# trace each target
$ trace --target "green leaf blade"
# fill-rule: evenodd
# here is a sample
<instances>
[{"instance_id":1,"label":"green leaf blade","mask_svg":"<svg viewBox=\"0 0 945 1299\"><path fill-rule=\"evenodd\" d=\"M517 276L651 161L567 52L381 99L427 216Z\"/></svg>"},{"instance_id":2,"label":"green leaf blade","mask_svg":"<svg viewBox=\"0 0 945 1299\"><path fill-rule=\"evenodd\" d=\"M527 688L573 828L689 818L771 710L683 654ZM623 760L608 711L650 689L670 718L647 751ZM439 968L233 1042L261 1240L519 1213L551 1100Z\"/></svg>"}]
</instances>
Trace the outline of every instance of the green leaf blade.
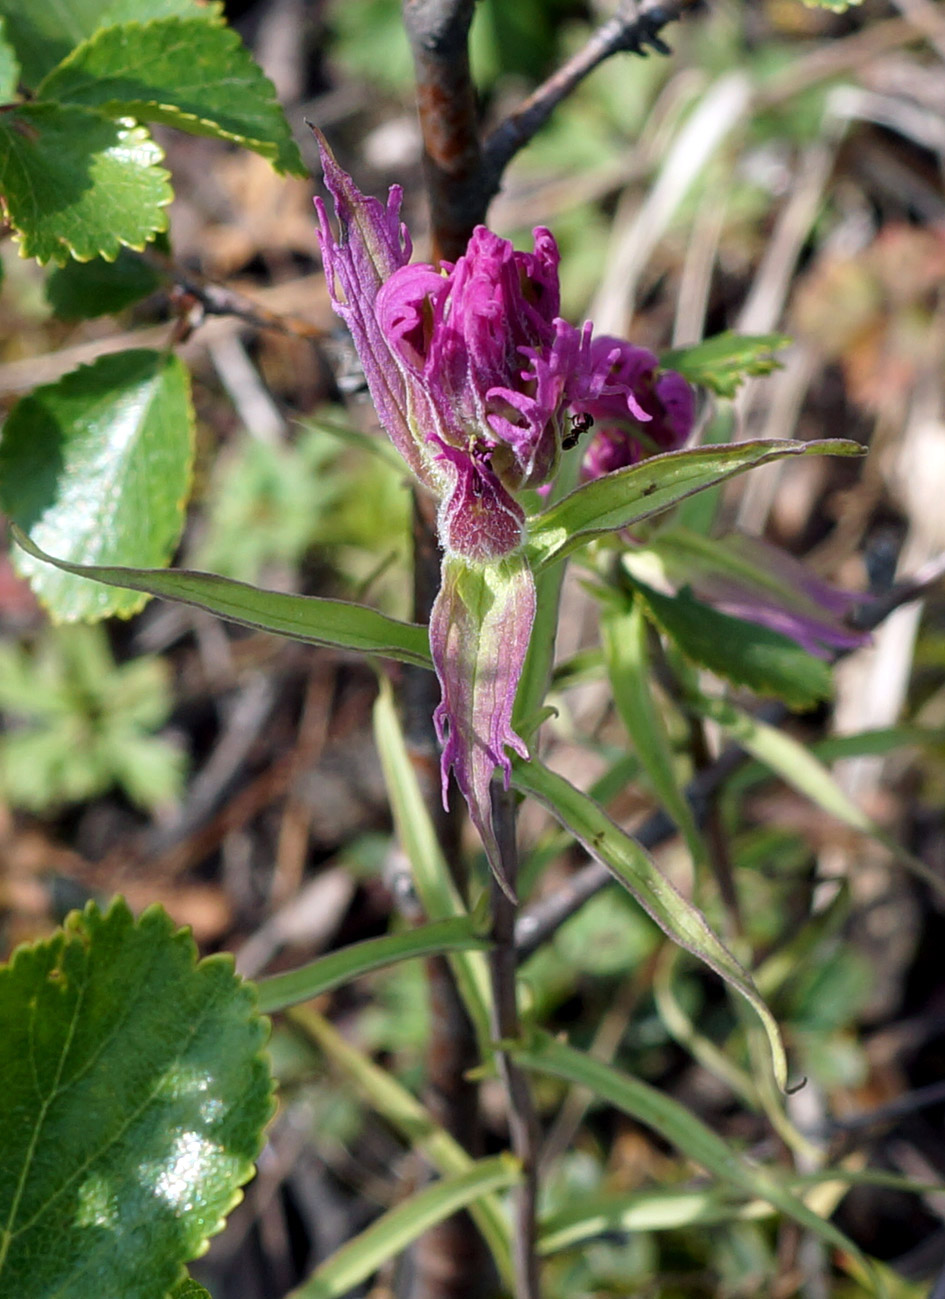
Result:
<instances>
[{"instance_id":1,"label":"green leaf blade","mask_svg":"<svg viewBox=\"0 0 945 1299\"><path fill-rule=\"evenodd\" d=\"M478 1161L469 1171L442 1179L390 1210L316 1269L309 1281L290 1293L287 1299L339 1299L434 1225L482 1196L513 1185L521 1179L520 1167L511 1156L505 1155Z\"/></svg>"},{"instance_id":2,"label":"green leaf blade","mask_svg":"<svg viewBox=\"0 0 945 1299\"><path fill-rule=\"evenodd\" d=\"M752 1006L761 1021L767 1036L775 1077L782 1089L786 1086L787 1063L778 1025L748 974L708 925L702 914L680 894L662 874L644 849L609 818L602 808L563 777L535 761L514 760L512 782L517 789L536 798L583 846L594 859L602 863L633 896L670 939L702 961Z\"/></svg>"},{"instance_id":3,"label":"green leaf blade","mask_svg":"<svg viewBox=\"0 0 945 1299\"><path fill-rule=\"evenodd\" d=\"M790 336L775 333L763 335L739 335L732 331L726 331L690 347L674 349L663 354L660 359L661 367L677 370L690 382L708 388L718 396L726 398L734 397L739 386L747 377L765 375L780 367L780 363L772 354L790 345Z\"/></svg>"},{"instance_id":4,"label":"green leaf blade","mask_svg":"<svg viewBox=\"0 0 945 1299\"><path fill-rule=\"evenodd\" d=\"M652 787L670 816L682 833L694 862L703 861L704 849L696 822L677 774L673 751L662 716L654 698L652 686L653 673L648 650L646 620L638 601L628 609L607 609L601 617L601 630L603 649L616 707Z\"/></svg>"},{"instance_id":5,"label":"green leaf blade","mask_svg":"<svg viewBox=\"0 0 945 1299\"><path fill-rule=\"evenodd\" d=\"M838 1228L815 1212L777 1178L745 1160L679 1102L647 1084L543 1034L527 1046L512 1048L512 1054L521 1066L532 1071L550 1074L577 1086L589 1088L593 1094L620 1109L665 1138L726 1185L746 1195L763 1200L830 1245L852 1254L873 1282L870 1293L882 1293L881 1282L867 1271L868 1266L862 1253Z\"/></svg>"},{"instance_id":6,"label":"green leaf blade","mask_svg":"<svg viewBox=\"0 0 945 1299\"><path fill-rule=\"evenodd\" d=\"M212 957L198 964L192 939L159 908L151 908L136 921L120 901L103 914L93 905L71 916L53 939L20 949L0 972L0 1019L5 1053L4 1086L0 1094L0 1125L4 1133L4 1158L0 1171L0 1293L85 1299L91 1294L121 1294L124 1299L161 1299L177 1280L183 1263L199 1254L240 1196L239 1187L250 1177L272 1107L270 1073L262 1050L268 1026L256 1011L252 989L235 977L229 957Z\"/></svg>"},{"instance_id":7,"label":"green leaf blade","mask_svg":"<svg viewBox=\"0 0 945 1299\"><path fill-rule=\"evenodd\" d=\"M301 176L308 175L272 86L233 29L198 18L171 17L141 23L131 22L103 28L79 46L46 78L37 92L43 98L172 126L192 133L237 142L267 157L278 171Z\"/></svg>"},{"instance_id":8,"label":"green leaf blade","mask_svg":"<svg viewBox=\"0 0 945 1299\"><path fill-rule=\"evenodd\" d=\"M53 4L35 3L31 0L0 0L0 15L6 18L10 43L16 51L26 84L33 89L74 48L101 27L128 21L141 21L173 15L201 18L205 21L218 22L222 20L222 0L138 0L58 0Z\"/></svg>"},{"instance_id":9,"label":"green leaf blade","mask_svg":"<svg viewBox=\"0 0 945 1299\"><path fill-rule=\"evenodd\" d=\"M448 919L400 933L363 941L320 958L303 967L264 979L257 985L260 1010L266 1014L318 996L364 974L404 960L456 951L486 950L489 942L477 933L471 917L455 916Z\"/></svg>"},{"instance_id":10,"label":"green leaf blade","mask_svg":"<svg viewBox=\"0 0 945 1299\"><path fill-rule=\"evenodd\" d=\"M64 265L71 256L82 262L100 256L112 261L123 246L140 249L167 226L166 208L173 196L167 172L159 166L164 154L144 128L113 120L93 109L48 103L24 103L0 115L0 191L23 256Z\"/></svg>"},{"instance_id":11,"label":"green leaf blade","mask_svg":"<svg viewBox=\"0 0 945 1299\"><path fill-rule=\"evenodd\" d=\"M175 356L142 349L108 355L23 398L10 414L0 438L0 504L9 517L41 549L47 547L68 561L109 564L120 559L151 565L167 563L179 537L191 473L194 421L187 368ZM109 589L65 569L54 569L33 555L20 555L18 566L55 619L63 621L132 615L144 604L143 595Z\"/></svg>"},{"instance_id":12,"label":"green leaf blade","mask_svg":"<svg viewBox=\"0 0 945 1299\"><path fill-rule=\"evenodd\" d=\"M20 77L20 67L14 49L7 39L6 32L6 20L0 12L0 103L8 103L15 98Z\"/></svg>"},{"instance_id":13,"label":"green leaf blade","mask_svg":"<svg viewBox=\"0 0 945 1299\"><path fill-rule=\"evenodd\" d=\"M238 624L307 643L393 659L432 668L426 627L402 622L365 606L325 598L293 595L261 589L235 580L187 570L137 569L128 567L85 565L59 559L43 551L15 526L13 536L31 558L81 578L118 588L140 592L196 607Z\"/></svg>"},{"instance_id":14,"label":"green leaf blade","mask_svg":"<svg viewBox=\"0 0 945 1299\"><path fill-rule=\"evenodd\" d=\"M794 441L756 441L665 453L584 484L529 522L529 546L536 570L555 562L593 538L631 526L660 513L697 492L727 480L761 464L792 456L819 455L862 455L864 449L857 443L838 439L803 443Z\"/></svg>"},{"instance_id":15,"label":"green leaf blade","mask_svg":"<svg viewBox=\"0 0 945 1299\"><path fill-rule=\"evenodd\" d=\"M665 595L634 578L633 584L654 622L672 639L687 658L735 684L749 687L759 694L776 696L793 708L808 709L830 696L833 687L829 663L807 652L782 633L719 611L693 597L687 587L674 596Z\"/></svg>"}]
</instances>

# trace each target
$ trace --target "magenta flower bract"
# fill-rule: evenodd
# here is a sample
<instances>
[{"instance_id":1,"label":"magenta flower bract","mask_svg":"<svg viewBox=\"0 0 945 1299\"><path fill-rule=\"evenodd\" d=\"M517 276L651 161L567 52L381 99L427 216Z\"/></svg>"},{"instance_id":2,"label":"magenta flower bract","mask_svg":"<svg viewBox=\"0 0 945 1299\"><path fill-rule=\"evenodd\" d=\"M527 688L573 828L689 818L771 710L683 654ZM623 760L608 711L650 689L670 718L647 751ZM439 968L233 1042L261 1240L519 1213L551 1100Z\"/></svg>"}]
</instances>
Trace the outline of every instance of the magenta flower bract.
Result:
<instances>
[{"instance_id":1,"label":"magenta flower bract","mask_svg":"<svg viewBox=\"0 0 945 1299\"><path fill-rule=\"evenodd\" d=\"M490 783L497 767L509 783L512 751L527 756L525 745L512 726L512 714L535 614L535 586L524 550L525 514L516 494L552 480L575 413L603 420L605 432L654 426L653 448L675 446L691 425L691 393L678 375L655 378L655 357L612 338L593 339L589 324L580 331L559 316L558 248L548 229L535 228L533 252L522 252L481 225L474 230L465 253L453 265L408 264L412 245L400 218L400 190L392 187L387 205L361 194L319 138L326 185L334 201L340 233L333 234L323 202L316 200L324 265L332 304L350 328L381 423L419 481L438 498L438 535L444 554L441 588L431 614L429 642L443 697L435 719L443 750L444 799L450 769L467 802L494 870L502 879L491 815Z\"/></svg>"},{"instance_id":2,"label":"magenta flower bract","mask_svg":"<svg viewBox=\"0 0 945 1299\"><path fill-rule=\"evenodd\" d=\"M581 409L593 419L593 434L582 464L582 477L590 479L636 463L650 455L682 448L692 431L695 415L694 391L681 375L671 370L657 374L658 362L652 351L615 338L602 336L593 340L591 351L597 365L607 363L612 387L628 386L633 392L648 418L644 424L618 399L608 393L583 403Z\"/></svg>"}]
</instances>

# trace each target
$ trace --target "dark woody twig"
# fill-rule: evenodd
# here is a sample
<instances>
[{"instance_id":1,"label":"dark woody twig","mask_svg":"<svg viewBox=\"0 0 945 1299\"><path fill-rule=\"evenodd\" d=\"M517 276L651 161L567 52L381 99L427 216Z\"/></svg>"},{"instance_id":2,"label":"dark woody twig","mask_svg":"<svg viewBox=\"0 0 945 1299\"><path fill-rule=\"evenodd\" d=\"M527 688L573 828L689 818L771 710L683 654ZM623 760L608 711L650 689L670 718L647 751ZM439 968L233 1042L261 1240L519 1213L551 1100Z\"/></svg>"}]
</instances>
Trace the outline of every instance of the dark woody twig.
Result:
<instances>
[{"instance_id":1,"label":"dark woody twig","mask_svg":"<svg viewBox=\"0 0 945 1299\"><path fill-rule=\"evenodd\" d=\"M475 94L469 66L468 37L475 0L403 0L403 14L415 66L418 110L424 146L424 162L431 212L433 239L433 260L455 260L464 252L473 227L484 219L488 199L482 186L482 163Z\"/></svg>"},{"instance_id":2,"label":"dark woody twig","mask_svg":"<svg viewBox=\"0 0 945 1299\"><path fill-rule=\"evenodd\" d=\"M483 182L487 190L486 204L499 189L503 172L510 161L547 121L554 110L590 72L615 53L630 52L645 56L647 47L661 54L669 54L670 50L660 36L662 29L696 7L703 0L622 0L615 14L594 33L584 47L552 75L491 133L483 147Z\"/></svg>"}]
</instances>

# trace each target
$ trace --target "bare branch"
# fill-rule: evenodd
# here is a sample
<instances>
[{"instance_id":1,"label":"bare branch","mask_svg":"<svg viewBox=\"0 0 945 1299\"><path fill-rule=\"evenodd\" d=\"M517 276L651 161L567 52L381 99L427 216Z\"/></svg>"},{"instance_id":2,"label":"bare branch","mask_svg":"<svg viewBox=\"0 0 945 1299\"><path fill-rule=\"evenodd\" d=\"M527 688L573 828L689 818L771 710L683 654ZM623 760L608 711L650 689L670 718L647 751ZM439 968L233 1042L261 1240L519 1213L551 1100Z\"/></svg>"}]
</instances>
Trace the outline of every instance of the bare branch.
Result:
<instances>
[{"instance_id":1,"label":"bare branch","mask_svg":"<svg viewBox=\"0 0 945 1299\"><path fill-rule=\"evenodd\" d=\"M666 56L671 52L660 35L663 28L700 4L703 0L622 0L615 14L594 33L585 46L550 77L491 133L483 148L484 180L490 198L498 191L502 175L509 162L535 135L561 101L566 98L585 77L604 61L619 52L631 52L645 57L648 48Z\"/></svg>"},{"instance_id":2,"label":"bare branch","mask_svg":"<svg viewBox=\"0 0 945 1299\"><path fill-rule=\"evenodd\" d=\"M415 65L418 110L424 145L424 161L431 208L434 260L456 260L465 250L472 228L484 218L488 198L482 185L482 160L476 109L476 98L469 67L468 38L475 0L403 0L403 15Z\"/></svg>"}]
</instances>

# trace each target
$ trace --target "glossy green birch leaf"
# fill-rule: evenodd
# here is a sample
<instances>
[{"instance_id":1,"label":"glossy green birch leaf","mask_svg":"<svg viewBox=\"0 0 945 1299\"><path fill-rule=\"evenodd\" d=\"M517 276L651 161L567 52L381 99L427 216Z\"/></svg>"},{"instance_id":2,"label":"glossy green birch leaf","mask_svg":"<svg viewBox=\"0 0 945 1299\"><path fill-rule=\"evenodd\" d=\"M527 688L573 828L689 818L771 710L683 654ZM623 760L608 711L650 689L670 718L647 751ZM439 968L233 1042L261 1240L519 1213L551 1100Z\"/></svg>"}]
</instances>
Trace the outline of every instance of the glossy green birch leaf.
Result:
<instances>
[{"instance_id":1,"label":"glossy green birch leaf","mask_svg":"<svg viewBox=\"0 0 945 1299\"><path fill-rule=\"evenodd\" d=\"M865 450L855 442L837 439L803 443L794 441L756 441L662 454L584 484L529 522L529 550L536 570L562 558L591 539L641 522L699 491L725 481L759 465L792 456L819 455L860 456Z\"/></svg>"},{"instance_id":2,"label":"glossy green birch leaf","mask_svg":"<svg viewBox=\"0 0 945 1299\"><path fill-rule=\"evenodd\" d=\"M160 273L132 250L123 247L114 261L96 258L86 262L69 261L64 266L56 267L48 274L45 289L46 297L55 315L61 320L78 320L116 313L156 291L163 282Z\"/></svg>"},{"instance_id":3,"label":"glossy green birch leaf","mask_svg":"<svg viewBox=\"0 0 945 1299\"><path fill-rule=\"evenodd\" d=\"M68 918L63 929L47 941L19 948L0 973L0 1033L4 1054L0 1114L4 1158L0 1162L0 1294L23 1297L164 1299L188 1260L197 1256L240 1198L239 1188L250 1177L272 1109L270 1072L263 1051L268 1023L257 1014L253 989L235 976L229 956L213 956L199 963L193 939L156 906L136 920L120 900L103 915L93 903Z\"/></svg>"},{"instance_id":4,"label":"glossy green birch leaf","mask_svg":"<svg viewBox=\"0 0 945 1299\"><path fill-rule=\"evenodd\" d=\"M879 827L845 792L828 768L804 745L785 732L759 720L724 700L701 697L692 705L719 724L737 743L821 809L851 828L876 840L895 858L920 878L941 896L945 898L945 881L921 859L912 854Z\"/></svg>"},{"instance_id":5,"label":"glossy green birch leaf","mask_svg":"<svg viewBox=\"0 0 945 1299\"><path fill-rule=\"evenodd\" d=\"M602 642L615 705L650 784L666 811L682 833L694 863L704 859L704 846L690 806L678 776L675 758L665 724L654 697L652 685L653 673L647 645L648 624L640 602L636 601L627 609L606 608L601 615Z\"/></svg>"},{"instance_id":6,"label":"glossy green birch leaf","mask_svg":"<svg viewBox=\"0 0 945 1299\"><path fill-rule=\"evenodd\" d=\"M164 154L144 128L111 119L96 110L48 103L23 103L0 115L0 193L22 255L45 263L51 260L61 265L71 257L83 261L100 256L113 260L123 245L140 249L168 224L164 209L173 197L167 172L159 166Z\"/></svg>"},{"instance_id":7,"label":"glossy green birch leaf","mask_svg":"<svg viewBox=\"0 0 945 1299\"><path fill-rule=\"evenodd\" d=\"M428 919L436 921L467 914L444 857L408 754L388 681L383 680L374 710L374 734L399 839L411 866L415 888ZM481 952L453 953L450 960L460 993L475 1029L484 1060L491 1054L491 987L488 967Z\"/></svg>"},{"instance_id":8,"label":"glossy green birch leaf","mask_svg":"<svg viewBox=\"0 0 945 1299\"><path fill-rule=\"evenodd\" d=\"M536 1034L528 1045L512 1047L511 1053L521 1067L562 1079L573 1085L588 1088L595 1096L633 1117L679 1149L684 1155L711 1173L724 1185L755 1199L763 1200L826 1243L855 1257L869 1279L871 1293L883 1293L881 1282L855 1244L830 1222L818 1214L778 1178L740 1156L734 1149L673 1098L643 1082L543 1034Z\"/></svg>"},{"instance_id":9,"label":"glossy green birch leaf","mask_svg":"<svg viewBox=\"0 0 945 1299\"><path fill-rule=\"evenodd\" d=\"M169 1292L167 1299L211 1299L209 1293L205 1288L188 1276L181 1281Z\"/></svg>"},{"instance_id":10,"label":"glossy green birch leaf","mask_svg":"<svg viewBox=\"0 0 945 1299\"><path fill-rule=\"evenodd\" d=\"M75 564L60 560L42 551L19 530L13 529L15 540L30 556L64 571L112 587L138 591L196 607L236 623L307 643L399 660L423 667L431 667L426 629L420 625L401 622L365 606L325 598L290 595L262 589L234 580L187 570L142 569Z\"/></svg>"},{"instance_id":11,"label":"glossy green birch leaf","mask_svg":"<svg viewBox=\"0 0 945 1299\"><path fill-rule=\"evenodd\" d=\"M76 48L44 79L36 94L43 99L100 109L111 116L129 116L145 122L157 122L199 135L236 142L268 158L279 172L308 175L273 87L233 28L196 18L168 17L104 27Z\"/></svg>"},{"instance_id":12,"label":"glossy green birch leaf","mask_svg":"<svg viewBox=\"0 0 945 1299\"><path fill-rule=\"evenodd\" d=\"M190 481L193 452L193 418L188 370L176 356L147 349L110 354L23 398L13 409L0 435L0 504L12 522L31 537L36 548L48 550L66 562L110 564L121 559L150 566L167 563L179 538ZM95 619L114 614L129 616L145 604L144 595L107 587L41 561L35 554L17 556L17 565L55 620Z\"/></svg>"},{"instance_id":13,"label":"glossy green birch leaf","mask_svg":"<svg viewBox=\"0 0 945 1299\"><path fill-rule=\"evenodd\" d=\"M10 102L16 97L20 76L20 67L13 48L6 38L6 21L0 12L0 104L6 104Z\"/></svg>"},{"instance_id":14,"label":"glossy green birch leaf","mask_svg":"<svg viewBox=\"0 0 945 1299\"><path fill-rule=\"evenodd\" d=\"M632 895L670 939L702 961L751 1004L763 1024L768 1040L774 1074L782 1090L786 1086L787 1064L778 1026L750 977L709 926L701 912L678 893L645 850L609 818L601 807L561 776L534 760L528 762L514 761L512 783L517 789L536 798L574 837L594 859L602 863Z\"/></svg>"},{"instance_id":15,"label":"glossy green birch leaf","mask_svg":"<svg viewBox=\"0 0 945 1299\"><path fill-rule=\"evenodd\" d=\"M57 0L53 3L44 3L40 0L0 0L0 15L5 16L8 26L8 38L22 64L24 81L32 88L74 48L102 26L129 21L145 21L174 14L187 17L201 16L204 20L221 21L222 5L219 0L137 0Z\"/></svg>"},{"instance_id":16,"label":"glossy green birch leaf","mask_svg":"<svg viewBox=\"0 0 945 1299\"><path fill-rule=\"evenodd\" d=\"M674 596L664 595L634 577L633 585L654 621L691 661L738 685L747 686L759 694L776 696L795 709L811 708L832 693L832 678L829 664L800 648L793 640L777 631L725 614L694 598L687 587Z\"/></svg>"},{"instance_id":17,"label":"glossy green birch leaf","mask_svg":"<svg viewBox=\"0 0 945 1299\"><path fill-rule=\"evenodd\" d=\"M521 1180L520 1165L510 1155L502 1155L477 1162L469 1171L439 1180L382 1215L379 1219L317 1268L308 1281L290 1293L287 1299L338 1299L370 1276L385 1262L397 1255L432 1226L472 1203L481 1196L511 1187Z\"/></svg>"},{"instance_id":18,"label":"glossy green birch leaf","mask_svg":"<svg viewBox=\"0 0 945 1299\"><path fill-rule=\"evenodd\" d=\"M476 931L472 918L467 915L454 917L406 931L360 942L331 953L297 969L262 979L258 985L259 1011L267 1014L318 996L364 974L404 960L456 951L487 950L489 941Z\"/></svg>"},{"instance_id":19,"label":"glossy green birch leaf","mask_svg":"<svg viewBox=\"0 0 945 1299\"><path fill-rule=\"evenodd\" d=\"M292 1013L292 1019L321 1049L330 1060L352 1080L375 1111L388 1123L443 1177L467 1172L474 1167L473 1159L454 1137L436 1123L429 1111L386 1070L375 1064L368 1056L351 1045L326 1019L306 1007ZM497 1198L490 1194L479 1197L470 1206L470 1211L492 1252L499 1274L510 1290L514 1287L509 1222Z\"/></svg>"},{"instance_id":20,"label":"glossy green birch leaf","mask_svg":"<svg viewBox=\"0 0 945 1299\"><path fill-rule=\"evenodd\" d=\"M790 336L775 333L763 335L739 335L732 331L725 332L694 345L665 352L660 359L661 367L678 371L690 382L708 388L720 397L733 398L740 385L747 377L769 374L782 365L772 354L790 345Z\"/></svg>"}]
</instances>

